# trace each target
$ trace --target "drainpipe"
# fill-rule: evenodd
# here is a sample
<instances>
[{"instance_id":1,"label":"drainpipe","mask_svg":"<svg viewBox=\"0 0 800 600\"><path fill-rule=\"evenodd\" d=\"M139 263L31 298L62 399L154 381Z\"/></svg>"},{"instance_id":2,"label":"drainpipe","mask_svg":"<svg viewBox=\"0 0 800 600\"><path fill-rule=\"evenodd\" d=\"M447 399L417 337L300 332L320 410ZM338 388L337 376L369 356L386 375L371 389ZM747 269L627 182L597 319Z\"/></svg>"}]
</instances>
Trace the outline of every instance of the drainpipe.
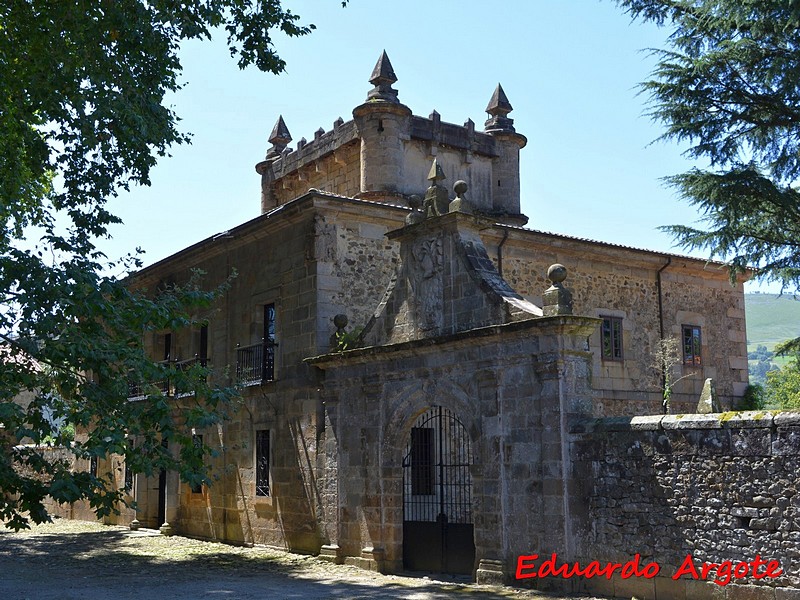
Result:
<instances>
[{"instance_id":1,"label":"drainpipe","mask_svg":"<svg viewBox=\"0 0 800 600\"><path fill-rule=\"evenodd\" d=\"M671 265L672 259L668 255L667 261L657 272L657 285L658 299L659 321L659 326L660 338L664 340L664 326L663 309L662 286L662 282L661 275L664 270Z\"/></svg>"},{"instance_id":2,"label":"drainpipe","mask_svg":"<svg viewBox=\"0 0 800 600\"><path fill-rule=\"evenodd\" d=\"M498 270L500 277L503 277L503 254L502 249L508 237L508 230L504 228L504 234L502 239L497 249Z\"/></svg>"},{"instance_id":3,"label":"drainpipe","mask_svg":"<svg viewBox=\"0 0 800 600\"><path fill-rule=\"evenodd\" d=\"M660 340L664 340L664 321L663 308L662 285L662 272L669 267L672 261L671 257L667 255L667 261L657 272L657 278L658 308L659 328ZM661 386L662 390L665 390L667 382L667 373L663 371Z\"/></svg>"}]
</instances>

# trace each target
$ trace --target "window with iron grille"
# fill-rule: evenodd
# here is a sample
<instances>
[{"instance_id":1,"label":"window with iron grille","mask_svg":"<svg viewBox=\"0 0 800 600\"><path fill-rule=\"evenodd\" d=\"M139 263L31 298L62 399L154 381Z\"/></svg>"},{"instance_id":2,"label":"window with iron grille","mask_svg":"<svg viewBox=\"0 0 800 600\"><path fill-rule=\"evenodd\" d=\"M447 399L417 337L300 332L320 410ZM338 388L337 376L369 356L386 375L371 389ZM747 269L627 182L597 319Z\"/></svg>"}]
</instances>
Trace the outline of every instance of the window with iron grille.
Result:
<instances>
[{"instance_id":1,"label":"window with iron grille","mask_svg":"<svg viewBox=\"0 0 800 600\"><path fill-rule=\"evenodd\" d=\"M605 360L614 360L619 361L623 360L623 337L622 318L602 316L601 339L602 358Z\"/></svg>"},{"instance_id":2,"label":"window with iron grille","mask_svg":"<svg viewBox=\"0 0 800 600\"><path fill-rule=\"evenodd\" d=\"M434 429L427 427L413 427L411 431L411 454L410 458L411 474L411 495L434 495L434 458L435 454L434 439Z\"/></svg>"},{"instance_id":3,"label":"window with iron grille","mask_svg":"<svg viewBox=\"0 0 800 600\"><path fill-rule=\"evenodd\" d=\"M264 305L264 334L263 338L264 346L263 375L262 377L263 381L270 381L274 380L274 361L276 314L275 303Z\"/></svg>"},{"instance_id":4,"label":"window with iron grille","mask_svg":"<svg viewBox=\"0 0 800 600\"><path fill-rule=\"evenodd\" d=\"M133 473L131 468L129 466L127 458L124 464L124 486L126 490L130 493L132 493L133 487ZM130 439L126 441L130 450L133 451L133 444Z\"/></svg>"},{"instance_id":5,"label":"window with iron grille","mask_svg":"<svg viewBox=\"0 0 800 600\"><path fill-rule=\"evenodd\" d=\"M192 439L194 447L202 452L203 444L203 436L199 434L193 434ZM191 483L191 493L196 494L201 494L203 490L202 489L202 483Z\"/></svg>"},{"instance_id":6,"label":"window with iron grille","mask_svg":"<svg viewBox=\"0 0 800 600\"><path fill-rule=\"evenodd\" d=\"M684 364L689 365L698 366L702 365L701 350L701 327L692 325L682 325L683 355Z\"/></svg>"},{"instance_id":7,"label":"window with iron grille","mask_svg":"<svg viewBox=\"0 0 800 600\"><path fill-rule=\"evenodd\" d=\"M255 459L256 469L256 496L269 497L270 495L270 430L256 430L256 437Z\"/></svg>"},{"instance_id":8,"label":"window with iron grille","mask_svg":"<svg viewBox=\"0 0 800 600\"><path fill-rule=\"evenodd\" d=\"M98 457L96 456L91 456L90 459L90 467L89 471L92 476L96 477L98 473Z\"/></svg>"}]
</instances>

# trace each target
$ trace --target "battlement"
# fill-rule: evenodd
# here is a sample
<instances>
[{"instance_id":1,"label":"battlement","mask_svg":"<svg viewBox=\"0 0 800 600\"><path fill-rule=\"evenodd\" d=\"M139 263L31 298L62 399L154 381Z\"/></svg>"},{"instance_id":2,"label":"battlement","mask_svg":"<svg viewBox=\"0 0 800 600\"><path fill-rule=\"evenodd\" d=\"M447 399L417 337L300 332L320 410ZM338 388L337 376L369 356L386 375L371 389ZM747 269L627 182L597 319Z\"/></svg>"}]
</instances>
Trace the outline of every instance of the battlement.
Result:
<instances>
[{"instance_id":1,"label":"battlement","mask_svg":"<svg viewBox=\"0 0 800 600\"><path fill-rule=\"evenodd\" d=\"M368 94L366 102L353 110L353 119L346 122L340 117L329 131L318 129L311 140L300 139L293 150L287 145L293 140L281 116L268 139L272 146L263 160L255 166L262 179L262 213L291 200L314 188L339 195L403 204L412 196L424 194L427 184L425 176L431 160L436 157L450 183L460 179L469 184L476 212L513 224L524 224L528 219L520 213L519 182L519 151L528 141L514 130L513 120L507 117L512 108L499 84L486 109L489 116L484 131L476 131L474 122L470 118L462 125L443 122L435 109L427 118L413 115L410 109L398 101L398 92L391 87L398 80L384 51L369 80L375 86Z\"/></svg>"}]
</instances>

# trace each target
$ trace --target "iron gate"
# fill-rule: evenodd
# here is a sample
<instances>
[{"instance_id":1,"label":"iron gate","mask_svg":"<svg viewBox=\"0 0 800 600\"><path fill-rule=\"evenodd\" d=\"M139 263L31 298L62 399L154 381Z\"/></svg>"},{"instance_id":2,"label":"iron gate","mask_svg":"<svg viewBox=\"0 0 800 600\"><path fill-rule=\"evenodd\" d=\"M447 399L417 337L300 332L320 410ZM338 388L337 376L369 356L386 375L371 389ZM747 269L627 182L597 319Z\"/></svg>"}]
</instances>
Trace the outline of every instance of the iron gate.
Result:
<instances>
[{"instance_id":1,"label":"iron gate","mask_svg":"<svg viewBox=\"0 0 800 600\"><path fill-rule=\"evenodd\" d=\"M472 458L469 435L464 426L452 412L443 407L433 407L418 417L412 429L403 461L404 489L403 555L404 565L406 569L466 574L472 574L475 553L471 499L471 479L470 468Z\"/></svg>"}]
</instances>

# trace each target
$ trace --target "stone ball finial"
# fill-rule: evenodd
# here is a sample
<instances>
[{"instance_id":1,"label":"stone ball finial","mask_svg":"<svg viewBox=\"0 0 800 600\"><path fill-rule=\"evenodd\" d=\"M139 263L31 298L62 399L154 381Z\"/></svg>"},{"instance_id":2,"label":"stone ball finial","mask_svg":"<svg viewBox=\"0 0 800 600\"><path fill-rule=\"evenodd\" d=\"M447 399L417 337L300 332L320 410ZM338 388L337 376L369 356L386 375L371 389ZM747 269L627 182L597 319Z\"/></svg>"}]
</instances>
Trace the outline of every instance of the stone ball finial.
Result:
<instances>
[{"instance_id":1,"label":"stone ball finial","mask_svg":"<svg viewBox=\"0 0 800 600\"><path fill-rule=\"evenodd\" d=\"M333 319L334 325L339 329L344 329L347 325L349 321L347 315L343 314L336 314Z\"/></svg>"},{"instance_id":2,"label":"stone ball finial","mask_svg":"<svg viewBox=\"0 0 800 600\"><path fill-rule=\"evenodd\" d=\"M567 277L567 270L565 266L557 263L550 266L547 272L547 278L551 281L553 285L557 285L563 282Z\"/></svg>"},{"instance_id":3,"label":"stone ball finial","mask_svg":"<svg viewBox=\"0 0 800 600\"><path fill-rule=\"evenodd\" d=\"M411 195L407 200L407 204L411 208L411 212L406 216L405 223L408 225L416 224L426 219L426 215L421 209L423 205L423 199L418 195Z\"/></svg>"},{"instance_id":4,"label":"stone ball finial","mask_svg":"<svg viewBox=\"0 0 800 600\"><path fill-rule=\"evenodd\" d=\"M571 291L562 284L567 277L567 271L566 267L557 263L550 266L547 273L547 277L552 283L551 287L544 292L543 297L543 313L545 317L560 315L571 315L573 308L573 300Z\"/></svg>"},{"instance_id":5,"label":"stone ball finial","mask_svg":"<svg viewBox=\"0 0 800 600\"><path fill-rule=\"evenodd\" d=\"M468 188L467 182L459 180L454 183L453 189L456 194L456 198L449 203L449 212L459 212L468 214L472 214L474 212L472 206L464 196Z\"/></svg>"}]
</instances>

